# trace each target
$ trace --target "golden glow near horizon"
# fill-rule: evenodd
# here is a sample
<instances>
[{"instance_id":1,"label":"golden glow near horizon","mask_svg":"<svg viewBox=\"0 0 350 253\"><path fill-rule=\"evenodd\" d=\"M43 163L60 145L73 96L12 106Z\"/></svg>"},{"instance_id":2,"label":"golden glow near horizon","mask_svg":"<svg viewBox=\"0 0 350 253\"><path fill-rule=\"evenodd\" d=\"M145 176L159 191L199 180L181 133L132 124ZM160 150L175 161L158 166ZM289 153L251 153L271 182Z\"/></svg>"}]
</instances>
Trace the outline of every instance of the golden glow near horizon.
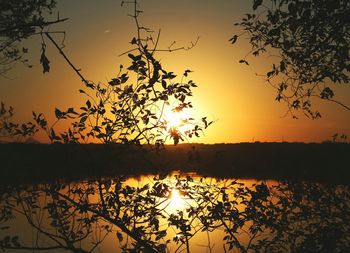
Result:
<instances>
[{"instance_id":1,"label":"golden glow near horizon","mask_svg":"<svg viewBox=\"0 0 350 253\"><path fill-rule=\"evenodd\" d=\"M165 120L169 129L174 127L178 128L184 125L185 123L185 118L182 114L181 112L172 111L165 114Z\"/></svg>"},{"instance_id":2,"label":"golden glow near horizon","mask_svg":"<svg viewBox=\"0 0 350 253\"><path fill-rule=\"evenodd\" d=\"M185 108L181 110L177 110L176 108L166 107L163 114L163 119L166 123L168 132L171 128L175 128L182 132L182 133L192 128L192 123L194 123L194 118L191 114L191 110Z\"/></svg>"},{"instance_id":3,"label":"golden glow near horizon","mask_svg":"<svg viewBox=\"0 0 350 253\"><path fill-rule=\"evenodd\" d=\"M227 40L239 31L233 24L241 19L251 8L251 1L240 1L180 0L176 1L164 0L154 1L140 1L140 7L143 11L140 20L143 26L148 27L156 32L161 29L158 47L165 50L176 40L176 47L187 46L199 36L198 44L190 50L171 52L157 52L155 56L167 71L172 71L180 77L186 68L192 70L189 76L198 86L193 92L193 97L188 98L194 106L189 115L178 115L170 113L167 117L170 125L179 126L185 117L192 117L198 120L206 116L209 121L215 121L200 138L192 138L187 141L203 143L224 143L262 141L289 141L320 142L330 138L335 133L350 135L350 113L333 103L322 101L313 105L321 111L322 118L318 120L310 120L305 117L295 120L290 117L283 117L286 111L286 105L275 101L276 91L267 84L258 74L266 74L274 58L263 57L251 58L249 66L237 62L251 49L248 43L243 37L233 46ZM65 45L64 50L71 60L86 78L95 82L107 82L117 74L119 65L129 66L130 62L127 56L117 57L131 48L130 42L135 33L133 20L127 15L130 11L127 6L121 7L119 1L59 1L57 9L62 17L69 17L68 21L51 28L51 30L66 31ZM32 69L28 69L18 64L7 79L0 77L0 100L15 108L16 119L23 121L31 120L31 112L44 113L50 124L55 121L54 108L81 107L87 99L77 91L83 87L81 81L51 45L47 45L47 56L51 63L50 73L43 75L40 63L41 40L39 36L26 42L31 56ZM350 102L350 86L338 85L335 89L336 98L345 103ZM49 141L42 132L37 138L43 142ZM60 44L63 39L58 33L55 37ZM57 131L65 128L59 124Z\"/></svg>"}]
</instances>

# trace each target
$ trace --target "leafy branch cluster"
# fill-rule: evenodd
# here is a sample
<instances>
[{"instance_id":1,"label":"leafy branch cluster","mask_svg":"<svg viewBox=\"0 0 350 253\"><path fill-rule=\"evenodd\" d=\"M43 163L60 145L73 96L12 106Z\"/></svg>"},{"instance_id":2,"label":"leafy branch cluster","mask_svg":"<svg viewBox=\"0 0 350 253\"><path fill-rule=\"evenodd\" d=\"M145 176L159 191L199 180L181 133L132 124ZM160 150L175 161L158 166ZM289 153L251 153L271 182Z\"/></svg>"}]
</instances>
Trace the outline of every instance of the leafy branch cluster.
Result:
<instances>
[{"instance_id":1,"label":"leafy branch cluster","mask_svg":"<svg viewBox=\"0 0 350 253\"><path fill-rule=\"evenodd\" d=\"M77 110L71 107L66 110L55 109L56 121L50 127L44 115L33 112L35 131L40 128L46 132L51 142L72 143L77 143L97 140L103 143L131 143L135 144L154 143L161 146L168 139L172 139L175 144L193 136L199 136L201 132L211 124L205 117L199 123L190 117L183 119L181 125L187 125L186 130L182 131L179 126L171 127L164 116L164 110L169 108L173 111L180 112L192 108L192 103L188 100L192 95L192 89L198 86L192 80L188 80L189 70L185 70L183 75L178 81L174 72L165 70L155 55L159 51L164 51L157 48L160 35L160 30L155 40L152 36L153 31L140 25L138 17L143 12L139 10L137 1L129 1L122 4L132 4L134 8L131 17L135 20L136 28L136 35L130 42L133 48L126 53L131 60L131 64L126 68L121 65L118 74L107 83L94 83L82 75L80 70L71 61L57 42L50 31L44 31L44 27L41 27L42 44L41 63L44 73L50 71L50 62L46 54L47 40L57 49L72 69L82 80L86 87L78 91L87 97L86 103ZM57 134L54 127L61 120L69 120L70 126L67 130ZM170 46L166 51L187 50L194 47L196 43L191 43L190 47L173 48ZM56 22L62 22L59 18Z\"/></svg>"},{"instance_id":2,"label":"leafy branch cluster","mask_svg":"<svg viewBox=\"0 0 350 253\"><path fill-rule=\"evenodd\" d=\"M17 141L20 141L20 139L26 138L34 135L38 130L38 129L34 123L30 122L19 124L12 121L12 118L14 114L14 108L10 106L11 107L6 107L4 103L2 102L1 101L0 110L0 138L13 138L13 137L17 139Z\"/></svg>"},{"instance_id":3,"label":"leafy branch cluster","mask_svg":"<svg viewBox=\"0 0 350 253\"><path fill-rule=\"evenodd\" d=\"M0 246L3 250L14 249L31 250L35 249L48 250L59 248L72 252L92 252L103 246L104 239L113 234L122 252L190 252L192 238L201 233L212 234L219 230L223 232L222 245L226 251L252 252L345 252L350 246L349 234L350 230L349 217L350 194L347 186L329 186L316 183L276 183L270 186L263 182L249 186L236 180L229 180L214 183L204 178L197 180L191 177L178 177L164 178L155 177L152 182L137 186L131 186L122 178L94 180L75 184L56 183L22 189L18 188L1 192L0 225L3 231L8 231L7 235L0 240ZM29 242L20 236L13 236L8 229L17 217L24 216L28 223L34 230L36 245L31 247L27 246ZM169 210L173 190L178 190L185 202L185 206ZM209 235L208 250L213 250Z\"/></svg>"},{"instance_id":4,"label":"leafy branch cluster","mask_svg":"<svg viewBox=\"0 0 350 253\"><path fill-rule=\"evenodd\" d=\"M174 81L176 76L173 72L168 72L164 70L159 62L154 58L152 53L142 43L137 54L128 53L128 57L133 61L125 72L124 67L120 66L119 74L106 84L101 83L95 84L90 81L86 90L81 89L80 92L88 97L85 104L77 112L70 108L67 111L55 110L57 120L70 118L74 120L72 129L68 129L68 134L69 140L76 141L90 137L97 139L104 143L132 143L136 144L147 143L164 143L165 139L169 137L176 144L186 136L199 135L198 133L204 129L196 123L193 128L182 133L176 128L169 129L168 123L164 118L164 110L167 106L179 112L186 109L192 108L191 102L187 101L189 96L192 96L192 88L198 86L191 80L184 82L182 77L180 82ZM54 141L68 141L62 136L57 136L52 129L50 139ZM186 124L191 124L195 122L193 118L184 119ZM135 79L135 84L129 81L130 75ZM131 75L128 71L132 71Z\"/></svg>"},{"instance_id":5,"label":"leafy branch cluster","mask_svg":"<svg viewBox=\"0 0 350 253\"><path fill-rule=\"evenodd\" d=\"M248 35L252 50L239 62L248 64L246 59L248 55L258 56L266 52L278 59L272 66L271 70L265 75L267 80L277 91L276 100L287 102L288 112L296 118L295 111L300 110L307 116L314 119L321 117L320 113L312 107L313 98L318 98L334 102L346 109L350 110L348 106L334 99L335 95L330 83L349 83L350 59L349 51L350 45L350 24L348 20L350 13L350 2L345 0L266 0L253 0L253 12L246 15L238 25L243 29L243 34L235 35L230 39L231 43L235 43L240 35Z\"/></svg>"},{"instance_id":6,"label":"leafy branch cluster","mask_svg":"<svg viewBox=\"0 0 350 253\"><path fill-rule=\"evenodd\" d=\"M20 42L34 35L39 34L44 28L56 23L63 21L59 17L54 21L48 21L47 16L51 15L56 5L56 0L24 0L22 1L1 1L0 6L0 75L3 75L11 69L12 69L16 62L20 61L27 66L31 68L32 66L26 56L28 53L28 48L22 47Z\"/></svg>"},{"instance_id":7,"label":"leafy branch cluster","mask_svg":"<svg viewBox=\"0 0 350 253\"><path fill-rule=\"evenodd\" d=\"M332 142L337 143L346 143L347 141L347 135L343 134L345 133L341 134L336 133L332 135Z\"/></svg>"}]
</instances>

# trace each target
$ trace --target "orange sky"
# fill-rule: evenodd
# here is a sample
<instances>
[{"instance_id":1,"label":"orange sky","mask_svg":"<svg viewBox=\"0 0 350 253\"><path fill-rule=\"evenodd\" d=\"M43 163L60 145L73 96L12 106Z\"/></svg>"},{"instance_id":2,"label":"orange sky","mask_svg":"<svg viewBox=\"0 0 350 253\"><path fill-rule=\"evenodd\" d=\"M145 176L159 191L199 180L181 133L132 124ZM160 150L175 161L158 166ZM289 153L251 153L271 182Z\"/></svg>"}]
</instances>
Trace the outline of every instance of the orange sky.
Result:
<instances>
[{"instance_id":1,"label":"orange sky","mask_svg":"<svg viewBox=\"0 0 350 253\"><path fill-rule=\"evenodd\" d=\"M233 24L239 21L243 14L249 11L251 1L231 0L212 1L208 0L151 0L149 1L140 1L144 13L141 18L142 25L155 29L161 29L160 47L165 48L175 40L178 46L187 46L199 36L200 40L196 47L189 51L178 51L170 54L162 53L157 55L165 68L181 75L185 69L193 70L191 77L199 86L194 92L193 103L198 116L204 115L216 122L208 130L203 137L190 140L194 142L211 143L219 143L261 141L292 141L319 142L330 138L335 133L350 135L350 112L336 105L322 102L316 104L323 115L322 119L312 120L302 117L298 120L283 116L286 110L286 105L275 102L275 90L265 83L263 79L255 74L265 74L269 67L271 60L264 57L252 59L249 67L237 62L249 51L248 41L240 40L234 47L227 41L238 30ZM132 19L126 15L130 12L130 7L120 7L120 1L110 0L101 1L89 0L60 0L58 6L60 17L69 17L68 21L52 28L52 30L66 31L65 51L76 66L80 67L84 75L95 82L106 82L117 74L119 64L128 65L128 57L117 57L131 47L129 43L135 31ZM31 53L31 61L35 68L28 69L19 64L8 75L12 80L0 78L0 100L15 107L18 120L31 120L31 111L44 112L48 119L53 120L55 108L80 107L85 98L78 93L78 89L82 88L82 83L50 44L46 55L51 61L51 72L43 75L39 62L40 52L40 37L31 39L27 44ZM338 87L335 91L338 100L350 104L350 87ZM55 37L59 42L59 36Z\"/></svg>"}]
</instances>

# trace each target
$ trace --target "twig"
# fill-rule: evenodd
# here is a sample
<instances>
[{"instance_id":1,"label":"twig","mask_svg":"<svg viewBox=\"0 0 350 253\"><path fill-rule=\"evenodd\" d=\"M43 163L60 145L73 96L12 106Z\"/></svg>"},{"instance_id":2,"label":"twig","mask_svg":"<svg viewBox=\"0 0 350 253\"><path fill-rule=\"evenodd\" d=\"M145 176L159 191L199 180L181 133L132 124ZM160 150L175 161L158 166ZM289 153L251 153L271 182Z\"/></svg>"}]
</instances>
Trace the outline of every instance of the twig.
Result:
<instances>
[{"instance_id":1,"label":"twig","mask_svg":"<svg viewBox=\"0 0 350 253\"><path fill-rule=\"evenodd\" d=\"M80 72L80 70L76 68L63 51L52 37L49 32L45 32L46 37L49 38L49 39L57 49L64 58L69 65L82 80L85 84L86 86L91 88L92 84L89 82L87 80Z\"/></svg>"}]
</instances>

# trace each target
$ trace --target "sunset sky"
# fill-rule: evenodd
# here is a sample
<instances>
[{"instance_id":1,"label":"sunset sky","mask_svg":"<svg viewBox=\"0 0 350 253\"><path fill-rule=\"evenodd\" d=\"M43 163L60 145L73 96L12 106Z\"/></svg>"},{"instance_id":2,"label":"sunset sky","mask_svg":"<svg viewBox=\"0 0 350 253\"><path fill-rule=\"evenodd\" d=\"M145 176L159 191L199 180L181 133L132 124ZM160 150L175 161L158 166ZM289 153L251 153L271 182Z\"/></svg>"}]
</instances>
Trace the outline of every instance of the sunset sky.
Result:
<instances>
[{"instance_id":1,"label":"sunset sky","mask_svg":"<svg viewBox=\"0 0 350 253\"><path fill-rule=\"evenodd\" d=\"M234 26L251 8L251 1L235 0L222 0L218 1L206 0L145 0L140 2L140 7L144 12L140 19L143 26L151 28L156 31L161 28L160 48L166 48L175 40L175 46L187 46L199 36L200 40L194 48L188 51L179 51L171 53L157 53L164 68L180 75L187 69L194 71L189 77L200 86L194 90L193 103L196 117L206 116L215 122L202 137L190 141L204 143L229 143L259 141L287 141L320 142L330 138L335 133L346 134L350 139L350 112L332 103L322 102L315 103L323 117L317 120L311 120L302 115L297 121L289 116L283 117L287 109L285 104L274 101L276 91L264 81L262 77L255 74L266 74L273 60L264 56L250 59L250 66L237 63L249 50L248 41L242 38L233 46L227 40L238 32L238 28ZM130 5L121 6L120 0L105 0L101 1L91 0L60 0L52 18L55 19L58 11L61 18L68 17L68 21L52 27L50 31L66 31L65 46L64 50L76 66L82 69L82 74L94 82L107 82L117 74L120 64L128 66L129 60L127 56L117 56L131 48L130 42L135 33L135 27L132 19L127 14L133 12ZM8 75L9 79L0 77L0 100L15 107L17 120L30 120L32 111L43 112L52 123L55 108L79 107L86 99L77 91L84 86L80 80L50 43L48 43L47 56L51 63L50 73L43 74L39 63L41 44L41 39L38 35L25 43L30 52L30 61L34 66L31 70L18 63ZM348 105L350 104L350 87L338 86L335 90L336 98ZM61 42L62 35L55 35L56 41ZM48 141L40 134L37 139Z\"/></svg>"}]
</instances>

